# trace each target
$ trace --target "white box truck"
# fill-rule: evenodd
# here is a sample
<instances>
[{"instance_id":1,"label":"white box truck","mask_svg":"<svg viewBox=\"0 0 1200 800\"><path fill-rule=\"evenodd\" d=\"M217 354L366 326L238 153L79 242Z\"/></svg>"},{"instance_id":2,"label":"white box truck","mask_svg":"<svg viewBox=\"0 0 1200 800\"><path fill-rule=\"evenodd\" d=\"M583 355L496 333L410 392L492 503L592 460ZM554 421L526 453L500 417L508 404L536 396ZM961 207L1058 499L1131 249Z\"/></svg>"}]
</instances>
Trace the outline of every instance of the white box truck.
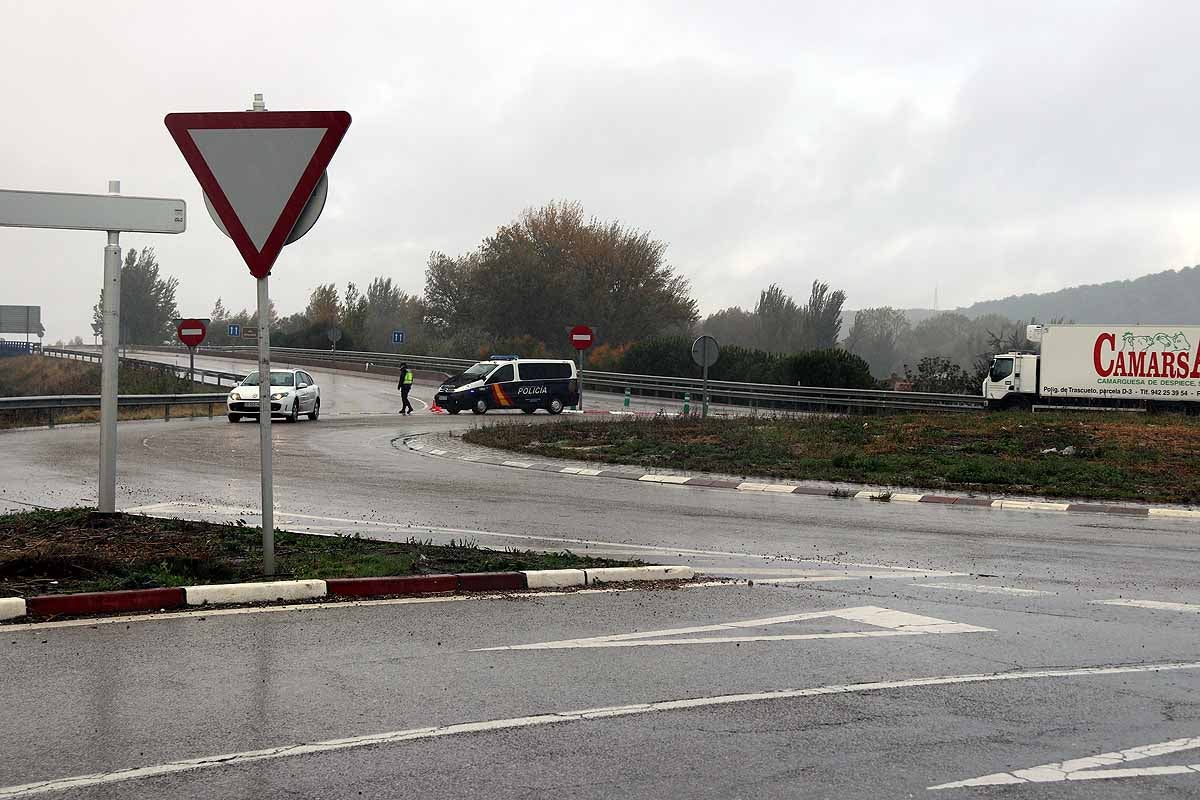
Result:
<instances>
[{"instance_id":1,"label":"white box truck","mask_svg":"<svg viewBox=\"0 0 1200 800\"><path fill-rule=\"evenodd\" d=\"M1041 352L1011 352L996 355L981 388L988 408L1030 407L1034 404L1115 407L1200 410L1200 326L1172 325L1053 325L1028 325L1026 339L1041 343Z\"/></svg>"}]
</instances>

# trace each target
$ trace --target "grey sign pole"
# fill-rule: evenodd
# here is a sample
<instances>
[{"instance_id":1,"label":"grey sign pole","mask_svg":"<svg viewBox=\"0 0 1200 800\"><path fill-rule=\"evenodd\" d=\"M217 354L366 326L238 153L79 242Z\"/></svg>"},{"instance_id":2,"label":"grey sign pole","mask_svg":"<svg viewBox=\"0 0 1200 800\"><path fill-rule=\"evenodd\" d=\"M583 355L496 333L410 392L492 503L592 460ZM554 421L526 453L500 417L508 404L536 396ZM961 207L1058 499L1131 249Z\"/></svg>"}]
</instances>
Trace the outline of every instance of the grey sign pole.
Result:
<instances>
[{"instance_id":1,"label":"grey sign pole","mask_svg":"<svg viewBox=\"0 0 1200 800\"><path fill-rule=\"evenodd\" d=\"M719 347L717 341L712 336L704 335L699 337L694 341L691 352L694 362L701 366L703 371L702 419L707 417L709 402L708 379L709 367L716 363L719 355Z\"/></svg>"},{"instance_id":2,"label":"grey sign pole","mask_svg":"<svg viewBox=\"0 0 1200 800\"><path fill-rule=\"evenodd\" d=\"M104 272L103 305L100 465L97 509L103 513L115 513L118 394L120 319L121 253L119 243L119 231L107 231L108 242L104 252ZM108 183L109 194L120 194L120 182L113 180Z\"/></svg>"},{"instance_id":3,"label":"grey sign pole","mask_svg":"<svg viewBox=\"0 0 1200 800\"><path fill-rule=\"evenodd\" d=\"M264 574L269 576L275 573L273 510L273 489L270 381L270 306L267 276L257 280L258 325L259 412L260 432L261 470L262 533Z\"/></svg>"}]
</instances>

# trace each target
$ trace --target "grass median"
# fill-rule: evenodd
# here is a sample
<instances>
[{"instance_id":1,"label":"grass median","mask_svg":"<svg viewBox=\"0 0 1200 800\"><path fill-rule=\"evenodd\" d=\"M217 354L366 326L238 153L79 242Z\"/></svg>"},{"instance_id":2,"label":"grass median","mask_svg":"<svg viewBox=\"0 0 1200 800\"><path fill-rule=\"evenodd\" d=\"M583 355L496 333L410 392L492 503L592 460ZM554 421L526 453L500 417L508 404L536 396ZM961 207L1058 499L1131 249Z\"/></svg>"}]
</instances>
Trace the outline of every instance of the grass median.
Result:
<instances>
[{"instance_id":1,"label":"grass median","mask_svg":"<svg viewBox=\"0 0 1200 800\"><path fill-rule=\"evenodd\" d=\"M258 528L129 515L95 518L91 509L73 509L26 512L0 516L0 596L119 590L261 580L261 532ZM591 558L566 551L554 553L484 549L468 539L441 546L415 539L402 542L388 542L348 536L318 536L279 531L275 535L277 573L272 579L367 577L639 565L635 562Z\"/></svg>"},{"instance_id":2,"label":"grass median","mask_svg":"<svg viewBox=\"0 0 1200 800\"><path fill-rule=\"evenodd\" d=\"M1200 418L1172 414L1007 412L980 414L910 414L870 417L743 417L730 419L687 417L640 418L615 421L571 420L548 425L520 423L490 425L465 433L467 442L538 456L744 476L818 480L963 491L1146 502L1200 503Z\"/></svg>"}]
</instances>

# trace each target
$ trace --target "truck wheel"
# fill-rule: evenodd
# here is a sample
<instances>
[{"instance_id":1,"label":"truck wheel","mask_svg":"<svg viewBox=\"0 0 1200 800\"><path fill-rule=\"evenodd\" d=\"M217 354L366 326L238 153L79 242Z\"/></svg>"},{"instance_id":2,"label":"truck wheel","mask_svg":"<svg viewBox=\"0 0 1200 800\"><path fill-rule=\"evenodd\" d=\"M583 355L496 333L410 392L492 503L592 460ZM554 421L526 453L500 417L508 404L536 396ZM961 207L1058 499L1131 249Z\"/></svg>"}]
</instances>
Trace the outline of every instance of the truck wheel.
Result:
<instances>
[{"instance_id":1,"label":"truck wheel","mask_svg":"<svg viewBox=\"0 0 1200 800\"><path fill-rule=\"evenodd\" d=\"M550 400L547 407L548 412L552 415L557 415L562 413L564 406L563 401L559 398L555 397Z\"/></svg>"},{"instance_id":2,"label":"truck wheel","mask_svg":"<svg viewBox=\"0 0 1200 800\"><path fill-rule=\"evenodd\" d=\"M479 398L474 403L472 407L473 413L478 415L486 413L489 408L485 399Z\"/></svg>"},{"instance_id":3,"label":"truck wheel","mask_svg":"<svg viewBox=\"0 0 1200 800\"><path fill-rule=\"evenodd\" d=\"M239 422L241 418L241 414L229 413L228 418L229 422L234 423Z\"/></svg>"}]
</instances>

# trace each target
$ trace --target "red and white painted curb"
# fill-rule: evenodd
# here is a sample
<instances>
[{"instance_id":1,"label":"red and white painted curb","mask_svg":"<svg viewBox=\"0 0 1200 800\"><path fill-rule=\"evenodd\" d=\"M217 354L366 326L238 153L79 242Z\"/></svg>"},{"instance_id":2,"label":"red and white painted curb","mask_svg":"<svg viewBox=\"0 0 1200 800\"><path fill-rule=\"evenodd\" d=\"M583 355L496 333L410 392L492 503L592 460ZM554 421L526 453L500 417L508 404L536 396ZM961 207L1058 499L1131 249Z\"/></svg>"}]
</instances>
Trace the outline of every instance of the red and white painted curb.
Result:
<instances>
[{"instance_id":1,"label":"red and white painted curb","mask_svg":"<svg viewBox=\"0 0 1200 800\"><path fill-rule=\"evenodd\" d=\"M76 616L135 611L155 611L187 607L328 598L344 598L437 593L496 591L577 587L619 582L689 580L697 574L692 568L684 566L644 566L607 568L546 570L313 580L272 581L103 592L0 598L0 620L10 620L28 615L40 617L66 615Z\"/></svg>"},{"instance_id":2,"label":"red and white painted curb","mask_svg":"<svg viewBox=\"0 0 1200 800\"><path fill-rule=\"evenodd\" d=\"M1100 513L1139 517L1158 517L1200 520L1200 509L1164 506L1128 505L1097 502L1056 502L1031 499L978 497L900 492L879 489L812 486L745 481L732 478L691 476L680 474L649 473L599 464L595 468L567 466L508 458L498 452L496 456L465 455L425 444L416 437L407 437L403 442L410 450L438 457L491 465L585 477L615 478L664 485L697 487L755 493L800 495L900 503L920 503L1024 511Z\"/></svg>"}]
</instances>

